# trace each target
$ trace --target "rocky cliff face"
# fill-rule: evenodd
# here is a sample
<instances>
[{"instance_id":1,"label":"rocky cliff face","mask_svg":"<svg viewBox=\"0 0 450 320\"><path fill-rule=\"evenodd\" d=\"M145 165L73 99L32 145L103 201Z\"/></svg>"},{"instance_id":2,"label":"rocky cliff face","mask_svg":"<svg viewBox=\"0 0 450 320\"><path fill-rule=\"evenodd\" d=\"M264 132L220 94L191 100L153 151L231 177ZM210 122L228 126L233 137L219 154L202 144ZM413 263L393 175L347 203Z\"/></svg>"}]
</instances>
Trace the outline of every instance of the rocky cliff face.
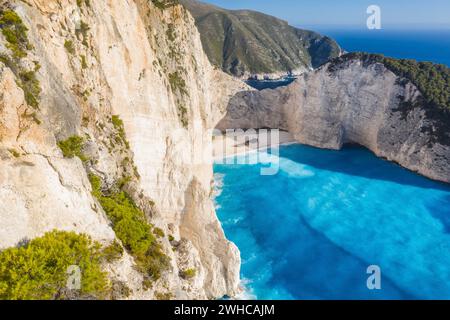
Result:
<instances>
[{"instance_id":1,"label":"rocky cliff face","mask_svg":"<svg viewBox=\"0 0 450 320\"><path fill-rule=\"evenodd\" d=\"M5 35L0 35L0 135L0 248L10 247L25 239L31 239L53 229L68 230L85 233L104 243L112 242L116 237L101 207L91 194L87 171L99 175L108 187L133 171L133 178L127 185L128 192L146 214L149 221L175 238L161 240L165 253L170 257L171 266L151 289L142 287L142 275L133 268L133 258L128 255L108 267L112 278L124 282L131 290L130 298L154 298L162 295L175 298L212 298L236 294L238 290L240 260L237 248L226 239L216 216L211 198L212 165L200 160L203 155L212 155L210 129L223 117L230 97L243 88L241 84L212 67L204 53L193 19L182 6L162 1L112 1L30 0L1 2L1 10L12 10L20 16L28 30L28 42L25 56L15 54ZM65 159L56 142L75 135L87 140L83 151L90 160L84 163L79 158ZM111 115L118 115L122 119L129 144L118 144L119 134ZM189 268L196 269L196 278L188 280L179 276L180 272ZM38 101L31 100L33 91ZM177 243L177 251L172 249L173 243ZM24 78L24 72L29 72L29 78Z\"/></svg>"},{"instance_id":2,"label":"rocky cliff face","mask_svg":"<svg viewBox=\"0 0 450 320\"><path fill-rule=\"evenodd\" d=\"M357 143L373 151L376 155L398 163L404 167L436 180L450 182L450 138L438 138L438 123L427 115L427 106L420 106L422 93L410 81L397 76L380 63L365 63L357 59L336 63L328 63L318 70L303 75L290 86L273 90L266 90L259 92L241 92L234 97L228 107L228 113L218 126L220 129L236 127L241 128L260 128L267 127L288 130L301 143L323 148L340 149L345 143ZM420 105L410 109L407 105L417 105L417 101Z\"/></svg>"}]
</instances>

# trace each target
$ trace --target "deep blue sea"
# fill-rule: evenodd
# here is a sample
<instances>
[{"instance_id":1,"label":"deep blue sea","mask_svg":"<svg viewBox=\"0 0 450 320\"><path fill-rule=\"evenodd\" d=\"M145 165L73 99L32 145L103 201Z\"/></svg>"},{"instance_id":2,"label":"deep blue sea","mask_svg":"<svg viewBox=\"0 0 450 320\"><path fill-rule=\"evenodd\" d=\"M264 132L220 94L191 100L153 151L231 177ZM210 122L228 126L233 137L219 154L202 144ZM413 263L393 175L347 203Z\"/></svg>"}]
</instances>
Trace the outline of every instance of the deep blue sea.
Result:
<instances>
[{"instance_id":1,"label":"deep blue sea","mask_svg":"<svg viewBox=\"0 0 450 320\"><path fill-rule=\"evenodd\" d=\"M432 181L374 156L370 151L359 147L348 147L341 151L322 150L301 145L280 147L280 172L275 176L260 176L261 165L215 165L216 196L217 212L227 236L240 248L242 259L241 275L246 288L246 298L270 299L450 299L450 186ZM369 290L365 284L369 276L366 272L369 265L378 265L381 269L381 290Z\"/></svg>"},{"instance_id":2,"label":"deep blue sea","mask_svg":"<svg viewBox=\"0 0 450 320\"><path fill-rule=\"evenodd\" d=\"M329 29L319 27L317 31L334 39L338 42L343 49L349 52L360 51L375 53L380 53L390 57L406 59L414 59L420 61L430 61L436 63L445 64L450 67L450 29L436 30L407 30L385 29L378 30L358 29Z\"/></svg>"}]
</instances>

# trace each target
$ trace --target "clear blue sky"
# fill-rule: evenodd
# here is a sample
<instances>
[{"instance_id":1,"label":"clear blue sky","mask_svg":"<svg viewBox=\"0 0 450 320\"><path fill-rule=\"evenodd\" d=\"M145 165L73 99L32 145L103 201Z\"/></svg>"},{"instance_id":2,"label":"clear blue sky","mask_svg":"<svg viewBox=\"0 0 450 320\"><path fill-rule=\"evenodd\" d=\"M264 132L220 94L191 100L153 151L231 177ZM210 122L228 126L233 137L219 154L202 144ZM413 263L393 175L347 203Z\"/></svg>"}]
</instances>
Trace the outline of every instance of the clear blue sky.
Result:
<instances>
[{"instance_id":1,"label":"clear blue sky","mask_svg":"<svg viewBox=\"0 0 450 320\"><path fill-rule=\"evenodd\" d=\"M415 27L420 28L445 26L450 28L450 0L202 0L206 2L230 9L251 9L270 14L289 21L291 25L300 26L327 26L365 26L367 17L366 10L368 6L374 4L381 7L382 19L382 23L384 27L403 27L408 28Z\"/></svg>"}]
</instances>

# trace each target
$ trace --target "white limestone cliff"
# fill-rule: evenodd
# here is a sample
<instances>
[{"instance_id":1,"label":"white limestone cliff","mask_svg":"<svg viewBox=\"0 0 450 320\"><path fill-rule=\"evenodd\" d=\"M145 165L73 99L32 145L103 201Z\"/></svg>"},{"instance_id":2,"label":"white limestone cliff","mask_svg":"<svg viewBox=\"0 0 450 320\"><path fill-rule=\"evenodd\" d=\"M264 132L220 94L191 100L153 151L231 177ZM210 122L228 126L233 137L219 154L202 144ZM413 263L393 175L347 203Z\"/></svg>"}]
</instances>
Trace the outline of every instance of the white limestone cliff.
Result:
<instances>
[{"instance_id":1,"label":"white limestone cliff","mask_svg":"<svg viewBox=\"0 0 450 320\"><path fill-rule=\"evenodd\" d=\"M1 5L17 12L29 30L28 37L33 48L21 62L28 70L38 63L37 78L42 89L38 110L26 104L23 90L17 86L15 76L6 65L0 62L0 249L13 246L25 239L31 239L54 229L74 231L87 234L106 244L116 238L109 222L98 203L91 195L91 189L84 166L79 158L65 159L55 143L72 135L86 136L89 142L85 150L92 159L92 169L110 184L121 177L124 169L121 164L126 154L132 155L140 178L133 182L130 192L148 216L150 222L159 227L179 241L178 251L173 251L168 239L163 240L164 250L171 259L171 268L150 290L142 288L142 275L133 269L133 259L128 255L108 268L112 278L125 282L133 292L129 298L153 299L162 292L180 299L207 299L238 294L240 262L238 248L226 239L216 215L210 195L213 176L211 163L200 161L204 155L212 156L211 134L207 129L212 129L225 113L229 99L237 92L246 89L244 85L212 67L204 53L193 19L182 6L174 4L160 9L149 0L124 1L29 0L25 1L1 1ZM111 147L111 115L119 115L123 122L131 150L121 151ZM194 280L181 279L179 271L195 267L197 274ZM4 45L5 40L0 34L0 51L8 52ZM74 50L67 50L68 42Z\"/></svg>"},{"instance_id":2,"label":"white limestone cliff","mask_svg":"<svg viewBox=\"0 0 450 320\"><path fill-rule=\"evenodd\" d=\"M426 107L417 107L410 110L400 106L405 102L417 102L422 95L415 85L397 76L380 63L365 63L357 59L340 63L336 66L329 63L318 69L302 75L291 85L273 90L269 89L258 92L240 92L229 103L227 115L218 125L218 129L233 128L276 128L289 131L298 142L320 148L341 149L345 143L355 143L368 148L378 156L397 163L404 167L436 180L450 183L450 140L446 138L439 138L439 124L427 115Z\"/></svg>"}]
</instances>

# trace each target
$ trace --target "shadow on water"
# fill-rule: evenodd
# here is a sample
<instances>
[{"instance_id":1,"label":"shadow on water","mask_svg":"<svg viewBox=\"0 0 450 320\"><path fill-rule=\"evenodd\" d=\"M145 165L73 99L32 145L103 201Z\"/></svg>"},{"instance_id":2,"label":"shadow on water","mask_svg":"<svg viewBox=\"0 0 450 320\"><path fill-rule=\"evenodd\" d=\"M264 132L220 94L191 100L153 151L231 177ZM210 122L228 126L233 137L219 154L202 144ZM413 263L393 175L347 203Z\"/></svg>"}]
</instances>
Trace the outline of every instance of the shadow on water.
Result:
<instances>
[{"instance_id":1,"label":"shadow on water","mask_svg":"<svg viewBox=\"0 0 450 320\"><path fill-rule=\"evenodd\" d=\"M440 221L444 227L444 229L445 233L450 234L450 195L443 197L442 199L436 200L430 203L426 206L432 216Z\"/></svg>"},{"instance_id":2,"label":"shadow on water","mask_svg":"<svg viewBox=\"0 0 450 320\"><path fill-rule=\"evenodd\" d=\"M369 150L361 146L353 145L347 145L341 150L337 151L320 149L303 145L297 144L280 148L280 156L287 159L319 169L347 174L347 175L358 176L369 179L381 180L420 188L440 190L450 192L450 185L429 179L402 167L394 163L377 157Z\"/></svg>"},{"instance_id":3,"label":"shadow on water","mask_svg":"<svg viewBox=\"0 0 450 320\"><path fill-rule=\"evenodd\" d=\"M341 299L345 300L358 299L416 299L418 298L398 287L387 275L383 275L383 291L368 290L366 286L367 274L366 270L369 263L359 258L331 241L322 233L312 228L306 220L300 215L300 220L297 226L297 232L286 239L285 243L302 243L302 247L294 246L286 246L284 256L279 262L273 265L273 276L270 281L275 286L282 283L284 288L293 296L302 299Z\"/></svg>"}]
</instances>

